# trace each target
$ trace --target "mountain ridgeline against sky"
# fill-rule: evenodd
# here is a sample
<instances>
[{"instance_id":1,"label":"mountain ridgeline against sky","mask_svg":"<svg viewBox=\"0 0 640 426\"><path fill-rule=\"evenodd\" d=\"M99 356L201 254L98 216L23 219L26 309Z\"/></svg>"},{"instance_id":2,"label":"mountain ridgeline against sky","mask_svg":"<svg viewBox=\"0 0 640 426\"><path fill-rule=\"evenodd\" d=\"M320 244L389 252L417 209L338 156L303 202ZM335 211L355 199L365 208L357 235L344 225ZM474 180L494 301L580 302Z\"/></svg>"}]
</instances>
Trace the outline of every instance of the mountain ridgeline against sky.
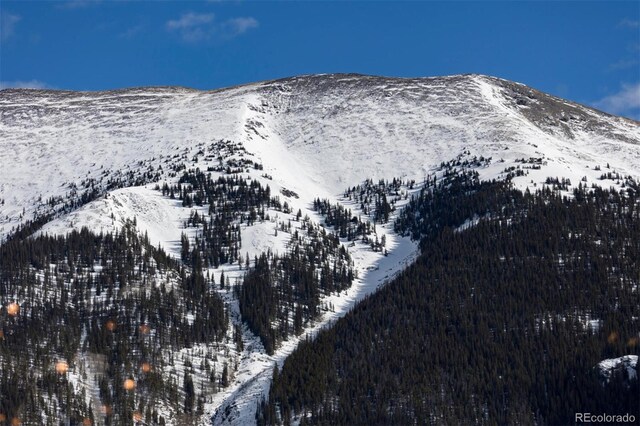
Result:
<instances>
[{"instance_id":1,"label":"mountain ridgeline against sky","mask_svg":"<svg viewBox=\"0 0 640 426\"><path fill-rule=\"evenodd\" d=\"M581 178L587 165L592 168L609 155L620 173L631 174L640 162L637 146L640 135L637 122L615 117L541 93L522 85L494 78L474 75L419 79L399 79L350 75L321 75L298 77L207 92L178 88L127 89L109 92L71 92L28 90L5 90L0 97L3 177L0 195L5 201L1 226L4 234L16 224L15 219L26 209L25 216L30 217L39 197L64 196L69 185L91 179L104 187L107 181L127 183L127 174L139 172L139 162L151 164L199 143L227 140L248 142L247 149L258 155L271 155L290 165L288 173L303 175L293 182L305 187L311 183L336 193L367 178L389 178L405 174L423 177L431 166L447 161L466 148L474 153L497 159L549 157L549 163L567 174Z\"/></svg>"},{"instance_id":2,"label":"mountain ridgeline against sky","mask_svg":"<svg viewBox=\"0 0 640 426\"><path fill-rule=\"evenodd\" d=\"M551 96L517 83L480 75L404 79L345 74L294 77L211 91L164 87L95 92L6 89L0 97L0 420L25 424L275 424L292 421L315 424L522 423L556 424L572 420L574 411L638 414L639 292L640 124Z\"/></svg>"}]
</instances>

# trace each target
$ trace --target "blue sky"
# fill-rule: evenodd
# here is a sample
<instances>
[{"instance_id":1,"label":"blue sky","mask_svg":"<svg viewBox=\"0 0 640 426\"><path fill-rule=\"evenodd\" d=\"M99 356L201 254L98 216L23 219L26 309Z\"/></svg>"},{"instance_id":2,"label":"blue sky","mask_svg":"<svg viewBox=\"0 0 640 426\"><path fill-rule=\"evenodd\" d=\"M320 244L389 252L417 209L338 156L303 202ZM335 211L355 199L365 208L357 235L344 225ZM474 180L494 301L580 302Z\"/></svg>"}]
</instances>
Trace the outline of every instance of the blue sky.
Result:
<instances>
[{"instance_id":1,"label":"blue sky","mask_svg":"<svg viewBox=\"0 0 640 426\"><path fill-rule=\"evenodd\" d=\"M405 77L482 73L518 81L544 91L617 114L640 119L640 2L590 1L442 2L258 1L114 1L110 0L28 1L1 0L0 7L0 87L42 87L79 90L95 90L147 85L177 85L207 89L301 74L347 72Z\"/></svg>"}]
</instances>

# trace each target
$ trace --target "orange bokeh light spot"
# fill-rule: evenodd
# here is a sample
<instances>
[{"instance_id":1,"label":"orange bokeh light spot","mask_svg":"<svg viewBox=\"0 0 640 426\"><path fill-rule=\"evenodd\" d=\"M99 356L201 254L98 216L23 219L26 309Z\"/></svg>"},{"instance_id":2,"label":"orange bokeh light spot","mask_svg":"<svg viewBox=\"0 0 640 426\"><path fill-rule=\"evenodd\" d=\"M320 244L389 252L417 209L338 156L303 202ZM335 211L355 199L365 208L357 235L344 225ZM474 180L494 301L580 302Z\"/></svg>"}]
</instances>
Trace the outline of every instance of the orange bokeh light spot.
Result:
<instances>
[{"instance_id":1,"label":"orange bokeh light spot","mask_svg":"<svg viewBox=\"0 0 640 426\"><path fill-rule=\"evenodd\" d=\"M107 416L111 415L112 411L111 407L108 405L102 405L101 410L102 414Z\"/></svg>"},{"instance_id":2,"label":"orange bokeh light spot","mask_svg":"<svg viewBox=\"0 0 640 426\"><path fill-rule=\"evenodd\" d=\"M23 423L22 422L19 418L15 417L11 419L11 426L19 426Z\"/></svg>"},{"instance_id":3,"label":"orange bokeh light spot","mask_svg":"<svg viewBox=\"0 0 640 426\"><path fill-rule=\"evenodd\" d=\"M618 338L619 336L617 332L614 331L610 333L607 339L608 343L611 344L612 344L618 341Z\"/></svg>"},{"instance_id":4,"label":"orange bokeh light spot","mask_svg":"<svg viewBox=\"0 0 640 426\"><path fill-rule=\"evenodd\" d=\"M11 316L16 316L19 314L20 308L19 304L14 302L7 305L6 310L7 308L7 313Z\"/></svg>"},{"instance_id":5,"label":"orange bokeh light spot","mask_svg":"<svg viewBox=\"0 0 640 426\"><path fill-rule=\"evenodd\" d=\"M141 324L139 328L141 334L148 334L150 331L151 330L149 326L145 324Z\"/></svg>"},{"instance_id":6,"label":"orange bokeh light spot","mask_svg":"<svg viewBox=\"0 0 640 426\"><path fill-rule=\"evenodd\" d=\"M141 370L145 373L149 373L152 369L151 364L145 362L141 364Z\"/></svg>"},{"instance_id":7,"label":"orange bokeh light spot","mask_svg":"<svg viewBox=\"0 0 640 426\"><path fill-rule=\"evenodd\" d=\"M108 331L114 331L116 327L116 325L115 321L111 320L108 320L105 325Z\"/></svg>"},{"instance_id":8,"label":"orange bokeh light spot","mask_svg":"<svg viewBox=\"0 0 640 426\"><path fill-rule=\"evenodd\" d=\"M83 426L92 426L92 422L89 418L85 418L83 421Z\"/></svg>"},{"instance_id":9,"label":"orange bokeh light spot","mask_svg":"<svg viewBox=\"0 0 640 426\"><path fill-rule=\"evenodd\" d=\"M65 361L57 361L55 365L55 369L58 374L63 374L67 373L69 367L67 362Z\"/></svg>"},{"instance_id":10,"label":"orange bokeh light spot","mask_svg":"<svg viewBox=\"0 0 640 426\"><path fill-rule=\"evenodd\" d=\"M0 413L0 422L2 422L6 421L7 417L4 413Z\"/></svg>"},{"instance_id":11,"label":"orange bokeh light spot","mask_svg":"<svg viewBox=\"0 0 640 426\"><path fill-rule=\"evenodd\" d=\"M133 390L136 386L136 384L134 380L132 379L126 379L124 382L123 386L125 390Z\"/></svg>"},{"instance_id":12,"label":"orange bokeh light spot","mask_svg":"<svg viewBox=\"0 0 640 426\"><path fill-rule=\"evenodd\" d=\"M138 412L134 412L133 415L133 419L135 422L139 422L142 421L142 414Z\"/></svg>"}]
</instances>

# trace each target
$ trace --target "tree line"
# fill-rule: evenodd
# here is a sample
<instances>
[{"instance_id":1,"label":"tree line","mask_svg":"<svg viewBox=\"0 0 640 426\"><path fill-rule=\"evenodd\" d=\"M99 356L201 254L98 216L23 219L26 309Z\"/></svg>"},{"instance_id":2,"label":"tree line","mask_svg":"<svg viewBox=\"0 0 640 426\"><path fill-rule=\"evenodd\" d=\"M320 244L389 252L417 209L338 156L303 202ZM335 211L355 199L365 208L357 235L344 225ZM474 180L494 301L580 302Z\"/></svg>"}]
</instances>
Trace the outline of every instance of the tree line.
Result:
<instances>
[{"instance_id":1,"label":"tree line","mask_svg":"<svg viewBox=\"0 0 640 426\"><path fill-rule=\"evenodd\" d=\"M602 359L639 354L640 309L637 288L640 271L640 194L632 184L622 191L577 186L569 197L549 188L523 193L504 181L481 182L475 172L451 167L434 177L400 215L395 229L420 240L422 253L416 262L380 291L365 299L331 328L320 332L315 340L303 342L285 362L281 371L275 368L268 398L258 403L257 424L291 424L295 418L302 424L573 424L575 412L630 413L640 418L638 365L634 376L623 370L606 377L597 366Z\"/></svg>"}]
</instances>

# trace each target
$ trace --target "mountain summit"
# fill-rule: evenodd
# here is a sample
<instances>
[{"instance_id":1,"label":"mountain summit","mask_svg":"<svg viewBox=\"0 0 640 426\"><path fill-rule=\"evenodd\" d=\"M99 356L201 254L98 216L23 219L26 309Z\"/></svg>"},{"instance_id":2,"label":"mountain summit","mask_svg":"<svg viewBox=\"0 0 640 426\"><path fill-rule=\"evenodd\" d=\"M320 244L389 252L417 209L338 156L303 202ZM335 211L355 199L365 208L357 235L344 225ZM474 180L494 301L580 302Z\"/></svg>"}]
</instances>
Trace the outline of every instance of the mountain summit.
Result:
<instances>
[{"instance_id":1,"label":"mountain summit","mask_svg":"<svg viewBox=\"0 0 640 426\"><path fill-rule=\"evenodd\" d=\"M211 141L228 140L245 144L248 150L262 157L266 169L278 169L292 179L286 185L305 187L311 184L334 194L367 178L389 178L393 176L422 177L434 166L464 151L507 161L519 158L544 157L550 168L548 175L562 174L575 179L596 174L588 171L608 163L623 174L637 174L640 157L640 125L632 120L616 117L499 78L477 75L406 79L343 74L331 74L294 77L211 91L199 91L177 87L141 88L94 92L11 89L0 91L0 161L3 165L0 197L5 201L0 210L0 225L4 236L21 216L30 217L40 200L64 195L68 187L89 178L104 189L110 174L137 172L140 166Z\"/></svg>"},{"instance_id":2,"label":"mountain summit","mask_svg":"<svg viewBox=\"0 0 640 426\"><path fill-rule=\"evenodd\" d=\"M594 186L622 192L635 189L640 175L640 123L551 96L521 84L483 75L407 79L344 74L293 77L210 91L173 87L137 88L96 92L9 89L0 91L0 296L8 314L0 317L1 365L9 365L0 376L8 413L37 424L44 411L52 423L100 419L96 406L114 424L140 421L173 424L246 424L255 420L257 405L267 394L274 372L303 340L345 315L356 303L388 283L416 259L420 246L407 234L441 230L422 219L429 215L459 233L500 214L507 228L512 210L490 205L485 212L472 210L494 196L489 181L503 198L521 199L541 188L548 190L537 201L540 215L548 200L569 203L571 196ZM417 200L432 200L430 191L449 193L448 182L470 211L456 211L457 205L422 211ZM601 321L581 314L588 325ZM396 232L402 219L407 232ZM23 398L41 404L30 407Z\"/></svg>"}]
</instances>

